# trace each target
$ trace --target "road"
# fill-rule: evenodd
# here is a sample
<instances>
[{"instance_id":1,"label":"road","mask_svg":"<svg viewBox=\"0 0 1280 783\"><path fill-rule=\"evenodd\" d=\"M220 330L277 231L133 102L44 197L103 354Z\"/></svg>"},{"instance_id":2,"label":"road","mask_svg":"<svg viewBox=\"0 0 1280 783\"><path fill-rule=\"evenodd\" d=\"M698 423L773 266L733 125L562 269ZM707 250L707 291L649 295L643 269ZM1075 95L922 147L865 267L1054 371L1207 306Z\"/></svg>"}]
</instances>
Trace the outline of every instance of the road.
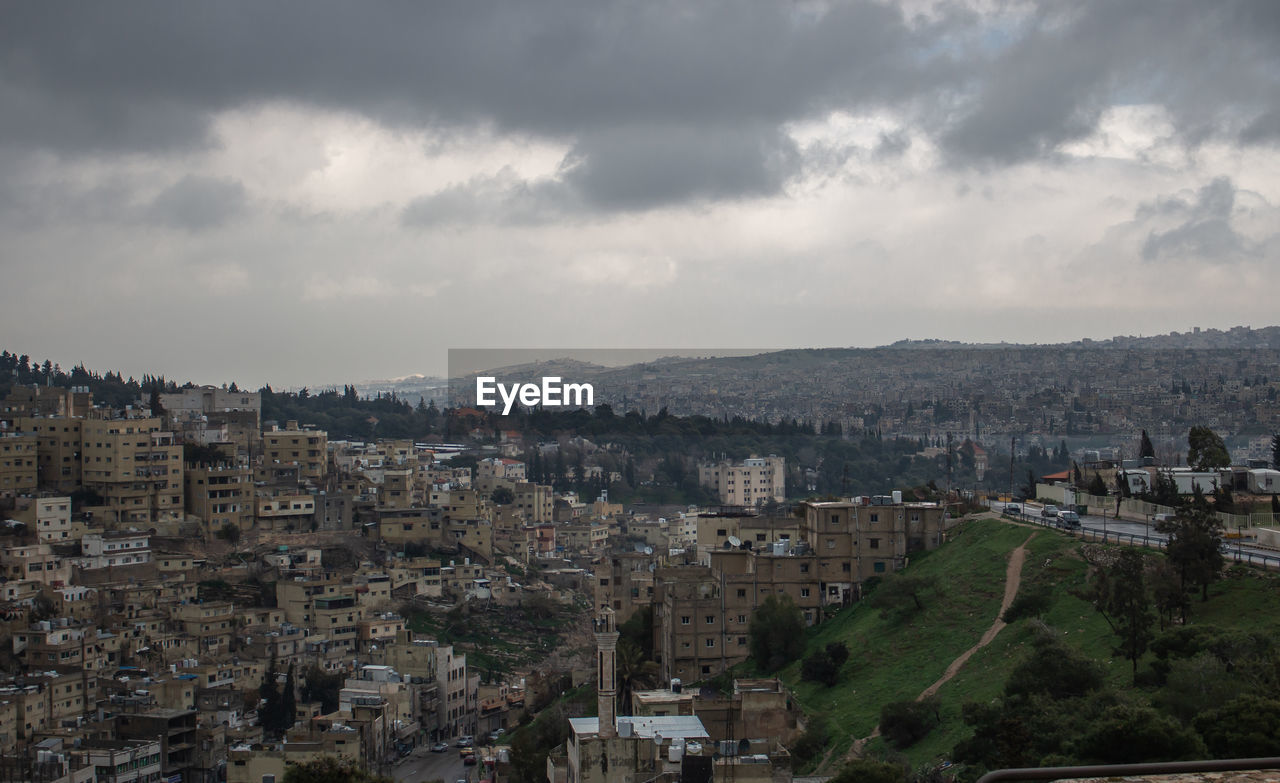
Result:
<instances>
[{"instance_id":1,"label":"road","mask_svg":"<svg viewBox=\"0 0 1280 783\"><path fill-rule=\"evenodd\" d=\"M441 780L447 783L463 780L471 782L476 780L476 766L464 766L456 748L451 746L448 750L442 753L431 753L429 747L420 747L393 768L392 775L395 780L404 783L422 783L426 781Z\"/></svg>"},{"instance_id":2,"label":"road","mask_svg":"<svg viewBox=\"0 0 1280 783\"><path fill-rule=\"evenodd\" d=\"M1156 530L1153 524L1111 518L1098 515L1085 515L1080 517L1082 530L1101 536L1105 535L1113 541L1119 536L1121 541L1127 543L1140 543L1145 539L1149 546L1162 548L1169 536ZM1229 548L1223 552L1228 561L1265 565L1273 568L1280 567L1280 554L1274 551L1251 546L1241 539L1224 539ZM1041 506L1033 504L1022 504L1025 513L1018 518L1034 523L1049 524L1051 520L1040 517ZM993 511L1001 512L1006 504L994 501L990 504Z\"/></svg>"}]
</instances>

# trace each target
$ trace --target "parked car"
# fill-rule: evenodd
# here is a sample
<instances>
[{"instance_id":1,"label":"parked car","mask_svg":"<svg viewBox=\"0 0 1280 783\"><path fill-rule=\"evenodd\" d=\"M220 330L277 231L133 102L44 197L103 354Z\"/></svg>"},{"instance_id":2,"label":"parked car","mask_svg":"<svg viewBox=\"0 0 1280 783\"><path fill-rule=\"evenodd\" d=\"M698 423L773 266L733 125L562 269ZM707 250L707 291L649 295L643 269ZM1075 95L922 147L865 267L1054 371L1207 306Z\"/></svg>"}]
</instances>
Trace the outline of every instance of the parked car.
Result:
<instances>
[{"instance_id":1,"label":"parked car","mask_svg":"<svg viewBox=\"0 0 1280 783\"><path fill-rule=\"evenodd\" d=\"M1054 505L1045 505L1040 513L1043 518L1056 518L1059 513L1058 507Z\"/></svg>"},{"instance_id":2,"label":"parked car","mask_svg":"<svg viewBox=\"0 0 1280 783\"><path fill-rule=\"evenodd\" d=\"M440 742L435 744L431 747L431 752L440 753L447 752L449 748L449 744L444 742Z\"/></svg>"},{"instance_id":3,"label":"parked car","mask_svg":"<svg viewBox=\"0 0 1280 783\"><path fill-rule=\"evenodd\" d=\"M1022 509L1019 505L1015 504L1007 504L1004 508L1006 513L1018 515L1022 513Z\"/></svg>"},{"instance_id":4,"label":"parked car","mask_svg":"<svg viewBox=\"0 0 1280 783\"><path fill-rule=\"evenodd\" d=\"M488 738L491 743L495 743L499 741L501 737L505 734L505 729L500 728L492 731L488 734Z\"/></svg>"},{"instance_id":5,"label":"parked car","mask_svg":"<svg viewBox=\"0 0 1280 783\"><path fill-rule=\"evenodd\" d=\"M473 746L474 742L474 737L471 735L461 735L456 742L456 747L461 748L469 748Z\"/></svg>"},{"instance_id":6,"label":"parked car","mask_svg":"<svg viewBox=\"0 0 1280 783\"><path fill-rule=\"evenodd\" d=\"M471 753L467 754L462 757L463 764L466 766L477 765L477 758L474 752Z\"/></svg>"},{"instance_id":7,"label":"parked car","mask_svg":"<svg viewBox=\"0 0 1280 783\"><path fill-rule=\"evenodd\" d=\"M1057 516L1058 524L1062 529L1076 529L1080 528L1080 520L1078 514L1072 511L1060 511Z\"/></svg>"}]
</instances>

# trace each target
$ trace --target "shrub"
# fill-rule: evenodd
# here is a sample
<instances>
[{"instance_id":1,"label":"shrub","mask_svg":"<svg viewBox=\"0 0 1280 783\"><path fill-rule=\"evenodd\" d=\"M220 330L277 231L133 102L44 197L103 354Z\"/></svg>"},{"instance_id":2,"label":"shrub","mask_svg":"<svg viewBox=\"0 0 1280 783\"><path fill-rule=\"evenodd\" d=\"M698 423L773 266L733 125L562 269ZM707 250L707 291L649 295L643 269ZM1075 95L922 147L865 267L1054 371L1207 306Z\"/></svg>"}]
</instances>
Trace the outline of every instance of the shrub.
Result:
<instances>
[{"instance_id":1,"label":"shrub","mask_svg":"<svg viewBox=\"0 0 1280 783\"><path fill-rule=\"evenodd\" d=\"M939 702L935 695L921 701L906 701L890 703L882 708L880 716L880 727L882 735L896 748L900 750L909 747L925 737L939 722Z\"/></svg>"}]
</instances>

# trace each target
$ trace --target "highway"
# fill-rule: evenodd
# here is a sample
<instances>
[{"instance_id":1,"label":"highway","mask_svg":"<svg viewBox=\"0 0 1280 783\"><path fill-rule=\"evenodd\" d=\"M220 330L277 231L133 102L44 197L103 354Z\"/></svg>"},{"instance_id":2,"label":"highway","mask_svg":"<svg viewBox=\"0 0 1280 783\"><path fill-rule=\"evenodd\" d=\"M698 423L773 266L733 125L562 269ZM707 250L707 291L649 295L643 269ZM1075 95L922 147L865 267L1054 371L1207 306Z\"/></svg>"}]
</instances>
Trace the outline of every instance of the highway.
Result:
<instances>
[{"instance_id":1,"label":"highway","mask_svg":"<svg viewBox=\"0 0 1280 783\"><path fill-rule=\"evenodd\" d=\"M1156 530L1153 524L1124 520L1098 515L1081 515L1081 533L1090 537L1121 543L1145 544L1154 548L1164 548L1169 536ZM1223 539L1229 547L1223 553L1229 562L1238 562L1280 569L1280 552L1252 546L1242 539ZM1042 506L1035 504L1020 504L1025 512L1015 517L1023 521L1054 527L1054 520L1041 516ZM1006 504L992 501L991 509L1002 513Z\"/></svg>"}]
</instances>

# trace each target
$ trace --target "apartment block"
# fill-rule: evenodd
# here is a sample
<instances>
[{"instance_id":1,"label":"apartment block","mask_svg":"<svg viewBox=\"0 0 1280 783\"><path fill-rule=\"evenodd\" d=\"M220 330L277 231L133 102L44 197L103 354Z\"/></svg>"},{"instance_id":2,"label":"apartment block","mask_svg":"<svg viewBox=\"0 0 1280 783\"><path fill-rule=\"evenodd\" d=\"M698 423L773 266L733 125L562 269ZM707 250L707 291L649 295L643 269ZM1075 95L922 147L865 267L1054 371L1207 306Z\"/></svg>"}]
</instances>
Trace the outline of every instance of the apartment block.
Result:
<instances>
[{"instance_id":1,"label":"apartment block","mask_svg":"<svg viewBox=\"0 0 1280 783\"><path fill-rule=\"evenodd\" d=\"M247 463L238 463L233 459L218 464L194 463L187 464L184 472L186 511L200 518L208 530L217 532L229 524L243 531L253 528L255 513L255 500L252 472Z\"/></svg>"},{"instance_id":2,"label":"apartment block","mask_svg":"<svg viewBox=\"0 0 1280 783\"><path fill-rule=\"evenodd\" d=\"M37 461L38 457L38 438L32 434L4 431L0 431L0 497L14 498L18 496L31 495L36 492L38 481Z\"/></svg>"},{"instance_id":3,"label":"apartment block","mask_svg":"<svg viewBox=\"0 0 1280 783\"><path fill-rule=\"evenodd\" d=\"M322 485L327 472L327 433L307 427L300 428L297 421L290 420L282 430L277 425L262 433L262 452L264 464L293 464L299 467L299 481Z\"/></svg>"},{"instance_id":4,"label":"apartment block","mask_svg":"<svg viewBox=\"0 0 1280 783\"><path fill-rule=\"evenodd\" d=\"M184 494L182 449L171 432L164 430L161 419L154 417L117 419L85 419L82 425L82 480L85 488L95 490L103 499L109 523L149 527L156 522L182 520Z\"/></svg>"},{"instance_id":5,"label":"apartment block","mask_svg":"<svg viewBox=\"0 0 1280 783\"><path fill-rule=\"evenodd\" d=\"M13 516L27 525L29 530L35 531L38 541L45 543L64 542L71 539L71 499L66 496L19 498Z\"/></svg>"},{"instance_id":6,"label":"apartment block","mask_svg":"<svg viewBox=\"0 0 1280 783\"><path fill-rule=\"evenodd\" d=\"M785 458L771 456L762 458L753 456L739 464L727 461L699 465L699 484L715 490L722 504L736 506L757 506L772 502L783 502L785 498Z\"/></svg>"},{"instance_id":7,"label":"apartment block","mask_svg":"<svg viewBox=\"0 0 1280 783\"><path fill-rule=\"evenodd\" d=\"M81 457L83 420L76 418L23 416L15 419L13 423L15 430L32 434L37 438L37 455L38 483L44 489L67 494L81 488L82 462Z\"/></svg>"}]
</instances>

